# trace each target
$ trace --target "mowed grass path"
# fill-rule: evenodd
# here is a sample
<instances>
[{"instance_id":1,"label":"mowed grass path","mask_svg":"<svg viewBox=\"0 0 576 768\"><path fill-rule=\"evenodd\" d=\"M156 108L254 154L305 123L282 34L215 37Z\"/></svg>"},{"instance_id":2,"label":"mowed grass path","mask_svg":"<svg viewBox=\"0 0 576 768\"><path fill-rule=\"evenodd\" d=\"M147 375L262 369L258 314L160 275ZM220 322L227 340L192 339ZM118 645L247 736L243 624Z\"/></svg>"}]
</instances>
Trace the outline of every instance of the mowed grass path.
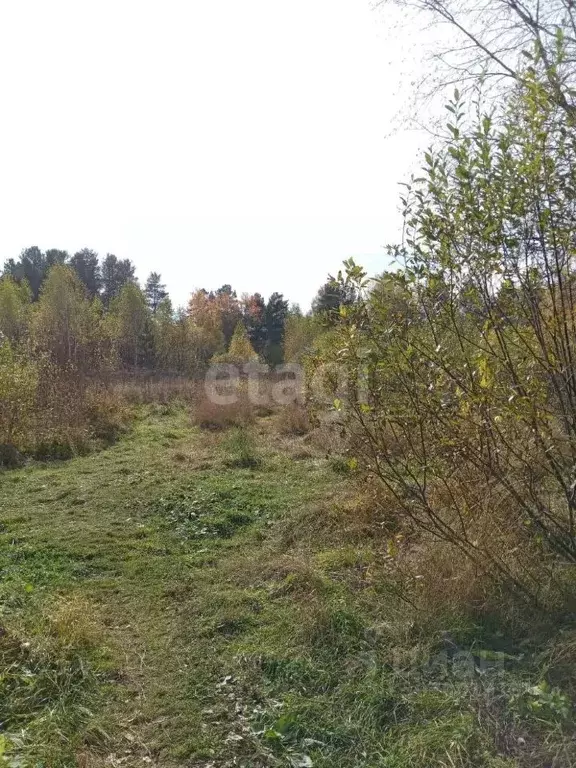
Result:
<instances>
[{"instance_id":1,"label":"mowed grass path","mask_svg":"<svg viewBox=\"0 0 576 768\"><path fill-rule=\"evenodd\" d=\"M64 633L64 644L79 640L97 668L98 689L106 691L80 725L76 713L63 711L38 729L39 737L52 743L34 744L34 732L23 739L23 752L37 756L41 765L74 765L73 759L95 766L100 761L128 765L205 763L242 753L243 735L238 733L238 704L231 692L231 646L238 637L266 621L261 588L235 584L233 576L222 571L234 555L256 560L267 531L284 511L314 504L342 482L323 459L294 460L284 452L281 439L268 439L260 450L264 462L255 471L227 466L226 437L192 429L186 411L159 408L135 425L133 432L107 451L67 462L8 473L0 478L2 592L6 628L15 625L20 639L46 632ZM68 714L75 727L66 733ZM63 612L69 626L61 626ZM45 621L55 611L56 621ZM266 433L265 419L259 429ZM39 718L46 716L39 705Z\"/></svg>"},{"instance_id":2,"label":"mowed grass path","mask_svg":"<svg viewBox=\"0 0 576 768\"><path fill-rule=\"evenodd\" d=\"M258 419L248 438L230 431L216 433L193 428L185 408L156 406L142 412L131 432L109 450L64 462L0 474L0 767L5 768L89 768L146 766L201 768L263 767L310 768L502 768L576 765L571 699L559 689L538 689L543 676L556 675L560 685L573 679L572 635L564 633L553 667L545 647L514 646L496 626L439 604L421 618L399 599L377 505L362 500L344 459L327 457L328 445L312 448L306 438L280 436L274 416ZM506 662L484 675L456 673L451 661L434 665L446 628L457 643L478 653L504 649ZM242 468L253 440L257 454Z\"/></svg>"}]
</instances>

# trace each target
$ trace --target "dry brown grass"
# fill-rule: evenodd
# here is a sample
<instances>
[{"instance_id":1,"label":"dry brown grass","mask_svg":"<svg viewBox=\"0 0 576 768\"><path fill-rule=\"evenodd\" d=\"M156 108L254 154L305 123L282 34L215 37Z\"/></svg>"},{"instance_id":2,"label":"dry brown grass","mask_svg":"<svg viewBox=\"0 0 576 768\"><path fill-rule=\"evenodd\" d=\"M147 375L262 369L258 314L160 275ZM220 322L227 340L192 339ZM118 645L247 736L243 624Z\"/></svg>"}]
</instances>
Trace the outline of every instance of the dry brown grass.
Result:
<instances>
[{"instance_id":1,"label":"dry brown grass","mask_svg":"<svg viewBox=\"0 0 576 768\"><path fill-rule=\"evenodd\" d=\"M51 608L47 614L50 634L55 637L64 647L83 648L98 648L105 645L105 633L102 621L95 606L83 597L78 595L72 595L65 598L59 598Z\"/></svg>"},{"instance_id":2,"label":"dry brown grass","mask_svg":"<svg viewBox=\"0 0 576 768\"><path fill-rule=\"evenodd\" d=\"M442 623L447 615L456 616L466 613L475 612L479 613L487 607L491 586L488 581L472 562L456 554L451 546L444 542L428 537L422 537L418 542L410 541L404 544L399 536L392 546L399 548L399 553L389 559L403 594L414 606L422 623Z\"/></svg>"},{"instance_id":3,"label":"dry brown grass","mask_svg":"<svg viewBox=\"0 0 576 768\"><path fill-rule=\"evenodd\" d=\"M92 387L86 390L84 406L84 413L89 425L91 436L107 443L113 442L126 428L132 416L131 410L124 401L110 388Z\"/></svg>"},{"instance_id":4,"label":"dry brown grass","mask_svg":"<svg viewBox=\"0 0 576 768\"><path fill-rule=\"evenodd\" d=\"M313 426L310 430L303 438L304 443L326 456L335 455L341 456L347 453L348 445L348 440L343 436L341 424L327 420Z\"/></svg>"},{"instance_id":5,"label":"dry brown grass","mask_svg":"<svg viewBox=\"0 0 576 768\"><path fill-rule=\"evenodd\" d=\"M512 530L499 530L494 524L488 550L508 572L504 574L482 556L475 562L452 544L426 532L412 529L404 524L401 516L395 519L396 533L392 525L382 532L382 547L389 564L388 579L395 581L399 592L413 608L412 614L416 622L430 635L445 629L447 623L462 621L497 623L502 632L512 637L545 634L546 628L571 607L573 600L566 595L556 563L543 560L534 547L513 537ZM489 535L489 524L483 532L484 519L475 528L480 546L483 534Z\"/></svg>"},{"instance_id":6,"label":"dry brown grass","mask_svg":"<svg viewBox=\"0 0 576 768\"><path fill-rule=\"evenodd\" d=\"M530 524L526 514L513 496L479 472L455 467L448 479L443 482L429 473L425 498L396 496L366 472L359 474L362 482L373 483L376 505L380 509L382 549L395 569L398 584L426 621L441 623L447 615L494 616L513 633L528 630L534 614L559 616L574 611L575 598L570 596L568 571Z\"/></svg>"},{"instance_id":7,"label":"dry brown grass","mask_svg":"<svg viewBox=\"0 0 576 768\"><path fill-rule=\"evenodd\" d=\"M226 570L233 582L238 586L261 589L267 589L274 598L293 592L305 597L324 590L324 585L310 555L302 552L297 553L280 553L272 546L259 551L249 558L245 554L229 557L226 564Z\"/></svg>"},{"instance_id":8,"label":"dry brown grass","mask_svg":"<svg viewBox=\"0 0 576 768\"><path fill-rule=\"evenodd\" d=\"M215 390L216 398L210 397L208 392L204 386L197 388L197 396L193 399L192 414L192 422L205 429L222 430L230 427L251 424L258 418L261 424L266 424L267 417L273 416L279 409L274 403L273 388L276 382L271 378L263 378L256 383L243 380L234 382L224 379L211 383ZM231 396L232 402L228 404L220 404L214 401L224 396ZM279 432L275 418L269 422Z\"/></svg>"},{"instance_id":9,"label":"dry brown grass","mask_svg":"<svg viewBox=\"0 0 576 768\"><path fill-rule=\"evenodd\" d=\"M308 414L304 406L294 402L293 404L285 406L280 410L277 419L278 430L281 434L290 435L306 435L310 430L311 426Z\"/></svg>"},{"instance_id":10,"label":"dry brown grass","mask_svg":"<svg viewBox=\"0 0 576 768\"><path fill-rule=\"evenodd\" d=\"M304 507L283 521L276 531L277 538L276 545L280 550L286 550L296 546L306 546L312 548L337 545L345 541L350 545L366 543L372 539L381 539L380 513L370 493L360 494L357 489L351 486L348 494L344 494L341 488L325 498L320 504Z\"/></svg>"},{"instance_id":11,"label":"dry brown grass","mask_svg":"<svg viewBox=\"0 0 576 768\"><path fill-rule=\"evenodd\" d=\"M215 403L206 396L194 403L191 416L193 424L203 429L222 430L232 427L245 425L253 423L256 416L254 407L248 401L246 397L238 397L236 402L224 405Z\"/></svg>"}]
</instances>

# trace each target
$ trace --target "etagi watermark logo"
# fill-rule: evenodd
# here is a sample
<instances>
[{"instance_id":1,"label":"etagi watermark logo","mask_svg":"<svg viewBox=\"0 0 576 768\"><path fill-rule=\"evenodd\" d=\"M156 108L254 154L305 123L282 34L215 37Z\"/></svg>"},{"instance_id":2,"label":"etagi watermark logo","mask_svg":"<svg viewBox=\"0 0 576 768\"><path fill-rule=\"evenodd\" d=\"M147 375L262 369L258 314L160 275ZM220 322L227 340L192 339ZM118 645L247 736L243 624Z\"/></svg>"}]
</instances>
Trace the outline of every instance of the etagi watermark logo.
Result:
<instances>
[{"instance_id":1,"label":"etagi watermark logo","mask_svg":"<svg viewBox=\"0 0 576 768\"><path fill-rule=\"evenodd\" d=\"M353 395L356 402L367 402L366 382L361 375L352 385L348 370L335 363L326 363L319 365L307 375L302 365L295 363L288 363L272 368L265 364L253 362L243 364L223 363L211 365L205 375L204 388L207 398L216 405L233 405L242 397L246 397L250 404L257 406L304 404L307 398L317 402L331 404L337 398L344 402Z\"/></svg>"},{"instance_id":2,"label":"etagi watermark logo","mask_svg":"<svg viewBox=\"0 0 576 768\"><path fill-rule=\"evenodd\" d=\"M413 656L405 649L390 649L388 658L384 661L378 653L369 652L356 656L348 662L353 666L361 666L375 669L382 665L387 670L399 676L422 681L434 680L434 686L440 690L444 686L451 688L456 682L481 680L484 688L496 685L501 678L518 659L503 652L459 648L455 645L447 644L429 656Z\"/></svg>"}]
</instances>

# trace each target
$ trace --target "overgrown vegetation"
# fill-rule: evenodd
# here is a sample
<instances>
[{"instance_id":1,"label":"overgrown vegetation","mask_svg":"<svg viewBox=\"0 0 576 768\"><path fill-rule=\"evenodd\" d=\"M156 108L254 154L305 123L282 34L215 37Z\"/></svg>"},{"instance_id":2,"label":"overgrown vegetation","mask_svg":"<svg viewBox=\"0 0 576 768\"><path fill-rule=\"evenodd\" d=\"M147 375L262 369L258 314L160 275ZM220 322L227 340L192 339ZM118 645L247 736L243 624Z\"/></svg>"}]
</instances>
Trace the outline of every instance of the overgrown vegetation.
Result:
<instances>
[{"instance_id":1,"label":"overgrown vegetation","mask_svg":"<svg viewBox=\"0 0 576 768\"><path fill-rule=\"evenodd\" d=\"M532 768L576 766L576 626L576 322L574 292L576 165L571 79L574 8L561 2L535 23L529 8L505 2L507 11L522 20L534 45L511 75L514 85L484 108L481 86L473 103L454 91L445 140L425 153L423 172L406 186L404 242L390 251L399 268L371 280L352 260L322 287L307 317L278 295L237 297L231 287L193 293L187 310L174 313L157 272L139 289L132 265L109 255L100 266L95 253L28 250L6 266L0 289L0 465L10 469L0 477L0 766L194 765L199 767ZM307 376L306 399L295 368L254 381L260 361L300 363ZM466 33L445 7L423 3ZM26 457L72 459L60 464L26 463ZM192 379L214 363L205 382ZM84 456L95 443L110 449Z\"/></svg>"},{"instance_id":2,"label":"overgrown vegetation","mask_svg":"<svg viewBox=\"0 0 576 768\"><path fill-rule=\"evenodd\" d=\"M341 280L365 297L346 309L335 337L339 363L345 367L350 398L338 401L359 466L382 487L386 503L396 505L401 524L449 545L487 575L540 609L572 612L576 544L574 524L574 342L572 169L575 144L564 113L549 96L546 84L534 71L511 97L500 115L481 115L469 131L465 127L464 108L457 95L449 106L451 137L445 148L427 154L423 177L409 186L405 200L406 242L395 254L405 260L404 268L369 285L362 270L351 263Z\"/></svg>"},{"instance_id":3,"label":"overgrown vegetation","mask_svg":"<svg viewBox=\"0 0 576 768\"><path fill-rule=\"evenodd\" d=\"M7 765L131 765L156 765L331 766L532 766L573 764L574 633L569 623L555 624L522 613L506 614L503 599L446 551L413 552L400 568L381 529L390 523L373 490L358 491L351 482L355 474L335 472L330 458L306 436L280 436L276 416L256 418L250 428L249 451L261 459L258 463L237 462L246 440L237 432L190 429L187 409L174 404L167 412L149 405L131 434L104 452L54 466L26 468L10 473L0 489L3 529L0 539L4 676L3 721Z\"/></svg>"},{"instance_id":4,"label":"overgrown vegetation","mask_svg":"<svg viewBox=\"0 0 576 768\"><path fill-rule=\"evenodd\" d=\"M27 457L63 459L87 451L95 444L113 441L130 420L124 403L180 397L186 400L199 397L199 384L209 365L279 364L285 359L297 361L310 349L321 328L275 292L266 303L259 294L239 298L229 284L211 293L201 289L192 294L187 310L174 310L159 274L152 272L143 290L138 285L133 264L109 254L100 264L95 253L86 249L70 257L63 251L50 250L45 253L34 247L24 250L18 261L8 260L0 284L0 466L16 466ZM212 418L207 412L206 423L223 419L216 405ZM212 405L208 400L203 406L208 412Z\"/></svg>"}]
</instances>

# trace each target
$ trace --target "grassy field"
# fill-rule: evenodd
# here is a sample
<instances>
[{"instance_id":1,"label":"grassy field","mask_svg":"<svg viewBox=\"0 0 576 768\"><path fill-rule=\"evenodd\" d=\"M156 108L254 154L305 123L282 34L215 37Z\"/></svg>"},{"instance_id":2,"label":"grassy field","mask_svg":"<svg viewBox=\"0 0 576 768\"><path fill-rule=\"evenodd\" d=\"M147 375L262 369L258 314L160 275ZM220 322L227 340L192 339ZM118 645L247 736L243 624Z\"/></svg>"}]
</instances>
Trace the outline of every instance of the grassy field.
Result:
<instances>
[{"instance_id":1,"label":"grassy field","mask_svg":"<svg viewBox=\"0 0 576 768\"><path fill-rule=\"evenodd\" d=\"M386 537L381 535L377 511L358 492L345 462L313 447L306 437L280 436L273 416L259 419L251 431L203 431L193 426L184 407L152 406L143 410L132 431L109 450L65 462L32 466L0 475L0 722L0 765L46 767L149 766L247 766L427 768L434 766L576 766L572 719L576 635L568 624L530 634L515 633L469 611L455 612L449 604L421 617L399 594Z\"/></svg>"}]
</instances>

